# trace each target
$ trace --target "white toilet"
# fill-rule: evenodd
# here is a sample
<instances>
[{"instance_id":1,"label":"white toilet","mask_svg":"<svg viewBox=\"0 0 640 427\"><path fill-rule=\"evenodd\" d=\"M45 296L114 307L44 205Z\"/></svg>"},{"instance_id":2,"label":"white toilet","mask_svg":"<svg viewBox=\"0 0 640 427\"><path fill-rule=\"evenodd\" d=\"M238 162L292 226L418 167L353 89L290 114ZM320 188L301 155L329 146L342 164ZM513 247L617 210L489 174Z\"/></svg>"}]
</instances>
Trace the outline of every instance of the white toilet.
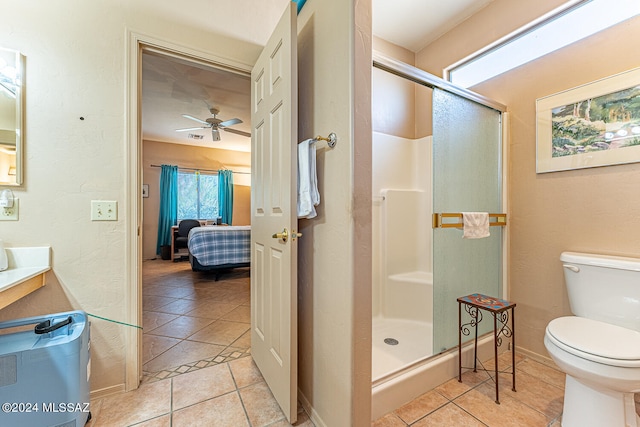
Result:
<instances>
[{"instance_id":1,"label":"white toilet","mask_svg":"<svg viewBox=\"0 0 640 427\"><path fill-rule=\"evenodd\" d=\"M634 393L640 391L640 259L566 252L561 255L570 305L574 316L561 317L551 321L546 328L544 343L552 359L566 374L566 379L562 427L604 427L625 426L640 427L640 420L635 412Z\"/></svg>"}]
</instances>

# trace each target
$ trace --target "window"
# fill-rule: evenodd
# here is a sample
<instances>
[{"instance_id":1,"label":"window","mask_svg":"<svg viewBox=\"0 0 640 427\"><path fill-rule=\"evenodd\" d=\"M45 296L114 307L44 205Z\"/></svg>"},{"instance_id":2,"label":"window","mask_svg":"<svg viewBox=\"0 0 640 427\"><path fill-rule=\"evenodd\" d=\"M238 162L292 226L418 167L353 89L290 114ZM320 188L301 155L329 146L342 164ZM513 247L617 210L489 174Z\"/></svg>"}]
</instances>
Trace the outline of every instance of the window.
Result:
<instances>
[{"instance_id":1,"label":"window","mask_svg":"<svg viewBox=\"0 0 640 427\"><path fill-rule=\"evenodd\" d=\"M517 31L489 47L478 52L447 68L448 79L456 85L468 88L538 58L635 16L640 13L640 2L636 0L573 0L570 7L562 6L531 25Z\"/></svg>"},{"instance_id":2,"label":"window","mask_svg":"<svg viewBox=\"0 0 640 427\"><path fill-rule=\"evenodd\" d=\"M214 219L218 217L218 175L208 174L200 172L184 172L178 171L178 220L187 219Z\"/></svg>"}]
</instances>

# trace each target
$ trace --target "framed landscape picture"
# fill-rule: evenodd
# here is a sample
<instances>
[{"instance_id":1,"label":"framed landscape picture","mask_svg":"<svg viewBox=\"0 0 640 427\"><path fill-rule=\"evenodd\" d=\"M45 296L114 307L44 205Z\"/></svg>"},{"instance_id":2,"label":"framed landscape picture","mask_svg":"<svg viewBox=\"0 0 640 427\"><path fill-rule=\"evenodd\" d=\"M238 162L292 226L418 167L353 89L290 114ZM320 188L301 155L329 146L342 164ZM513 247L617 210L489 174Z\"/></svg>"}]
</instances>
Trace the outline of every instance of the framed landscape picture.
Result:
<instances>
[{"instance_id":1,"label":"framed landscape picture","mask_svg":"<svg viewBox=\"0 0 640 427\"><path fill-rule=\"evenodd\" d=\"M537 122L537 155L536 172L541 173L595 167L636 162L640 162L640 68L638 68L562 92L536 100Z\"/></svg>"}]
</instances>

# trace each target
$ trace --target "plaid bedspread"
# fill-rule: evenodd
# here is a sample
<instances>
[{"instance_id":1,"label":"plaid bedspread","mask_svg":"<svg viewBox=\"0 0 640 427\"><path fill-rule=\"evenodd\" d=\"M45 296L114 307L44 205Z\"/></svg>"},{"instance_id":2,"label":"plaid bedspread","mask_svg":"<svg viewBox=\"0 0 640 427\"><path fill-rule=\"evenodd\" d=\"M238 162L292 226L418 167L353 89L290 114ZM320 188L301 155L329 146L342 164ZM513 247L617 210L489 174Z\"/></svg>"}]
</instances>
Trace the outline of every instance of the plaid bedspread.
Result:
<instances>
[{"instance_id":1,"label":"plaid bedspread","mask_svg":"<svg viewBox=\"0 0 640 427\"><path fill-rule=\"evenodd\" d=\"M188 243L188 248L190 252L198 261L202 266L212 266L225 264L250 263L250 226L207 226L194 228L189 232Z\"/></svg>"}]
</instances>

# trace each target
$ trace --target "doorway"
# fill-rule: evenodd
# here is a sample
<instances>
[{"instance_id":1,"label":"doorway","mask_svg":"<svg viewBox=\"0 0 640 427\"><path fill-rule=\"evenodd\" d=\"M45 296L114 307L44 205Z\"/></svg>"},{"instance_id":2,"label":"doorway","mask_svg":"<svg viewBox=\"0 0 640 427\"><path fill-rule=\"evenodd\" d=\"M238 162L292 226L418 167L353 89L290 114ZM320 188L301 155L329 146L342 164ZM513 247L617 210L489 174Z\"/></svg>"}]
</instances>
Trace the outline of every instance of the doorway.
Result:
<instances>
[{"instance_id":1,"label":"doorway","mask_svg":"<svg viewBox=\"0 0 640 427\"><path fill-rule=\"evenodd\" d=\"M209 72L224 80L228 87L234 87L233 80L248 82L249 67L241 64L228 63L157 40L131 33L129 87L131 103L130 121L138 126L131 126L129 154L129 217L137 219L129 234L137 237L128 243L129 277L132 284L128 305L130 316L140 324L150 324L144 332L155 332L164 337L162 345L151 352L146 351L144 334L138 330L129 335L128 347L126 389L136 389L145 371L144 364L155 351L163 353L186 341L195 341L199 350L190 363L209 359L210 363L229 346L224 343L207 343L203 330L224 317L224 322L246 323L245 330L249 331L248 315L249 277L248 270L239 270L218 283L211 277L210 282L220 286L211 286L207 278L192 271L188 261L173 263L154 258L157 228L145 213L155 210L152 199L154 191L158 194L158 181L145 173L150 164L144 153L155 152L160 145L167 151L168 163L200 169L205 161L209 169L218 170L221 166L250 171L250 152L234 157L234 150L219 148L213 151L204 144L212 145L211 132L207 141L205 132L194 132L204 136L202 145L170 141L163 137L161 132L148 134L145 130L145 114L143 78L149 77L154 84L171 84L172 101L182 101L185 109L174 112L183 123L168 123L171 132L188 126L190 121L183 118L181 114L189 114L196 117L208 113L208 107L217 107L236 118L235 109L241 108L227 99L196 99L202 94L193 82L175 80L175 71L185 66L194 73ZM143 76L145 58L153 58L156 66L158 59L171 59L173 70L153 69L150 76ZM142 266L147 262L172 263L150 274ZM162 315L150 320L148 315L143 319L144 307L154 309L163 308ZM242 185L241 190L246 210L250 205L250 185ZM202 112L189 110L186 93ZM143 199L142 184L147 184L148 191ZM227 292L233 284L240 294ZM228 336L229 345L241 338ZM203 348L214 350L210 355L202 353ZM198 341L189 338L201 331ZM161 289L170 291L165 295L157 295ZM148 139L153 139L150 148L146 147ZM242 119L249 126L250 116ZM227 132L221 132L224 144ZM249 174L245 182L250 183Z\"/></svg>"}]
</instances>

